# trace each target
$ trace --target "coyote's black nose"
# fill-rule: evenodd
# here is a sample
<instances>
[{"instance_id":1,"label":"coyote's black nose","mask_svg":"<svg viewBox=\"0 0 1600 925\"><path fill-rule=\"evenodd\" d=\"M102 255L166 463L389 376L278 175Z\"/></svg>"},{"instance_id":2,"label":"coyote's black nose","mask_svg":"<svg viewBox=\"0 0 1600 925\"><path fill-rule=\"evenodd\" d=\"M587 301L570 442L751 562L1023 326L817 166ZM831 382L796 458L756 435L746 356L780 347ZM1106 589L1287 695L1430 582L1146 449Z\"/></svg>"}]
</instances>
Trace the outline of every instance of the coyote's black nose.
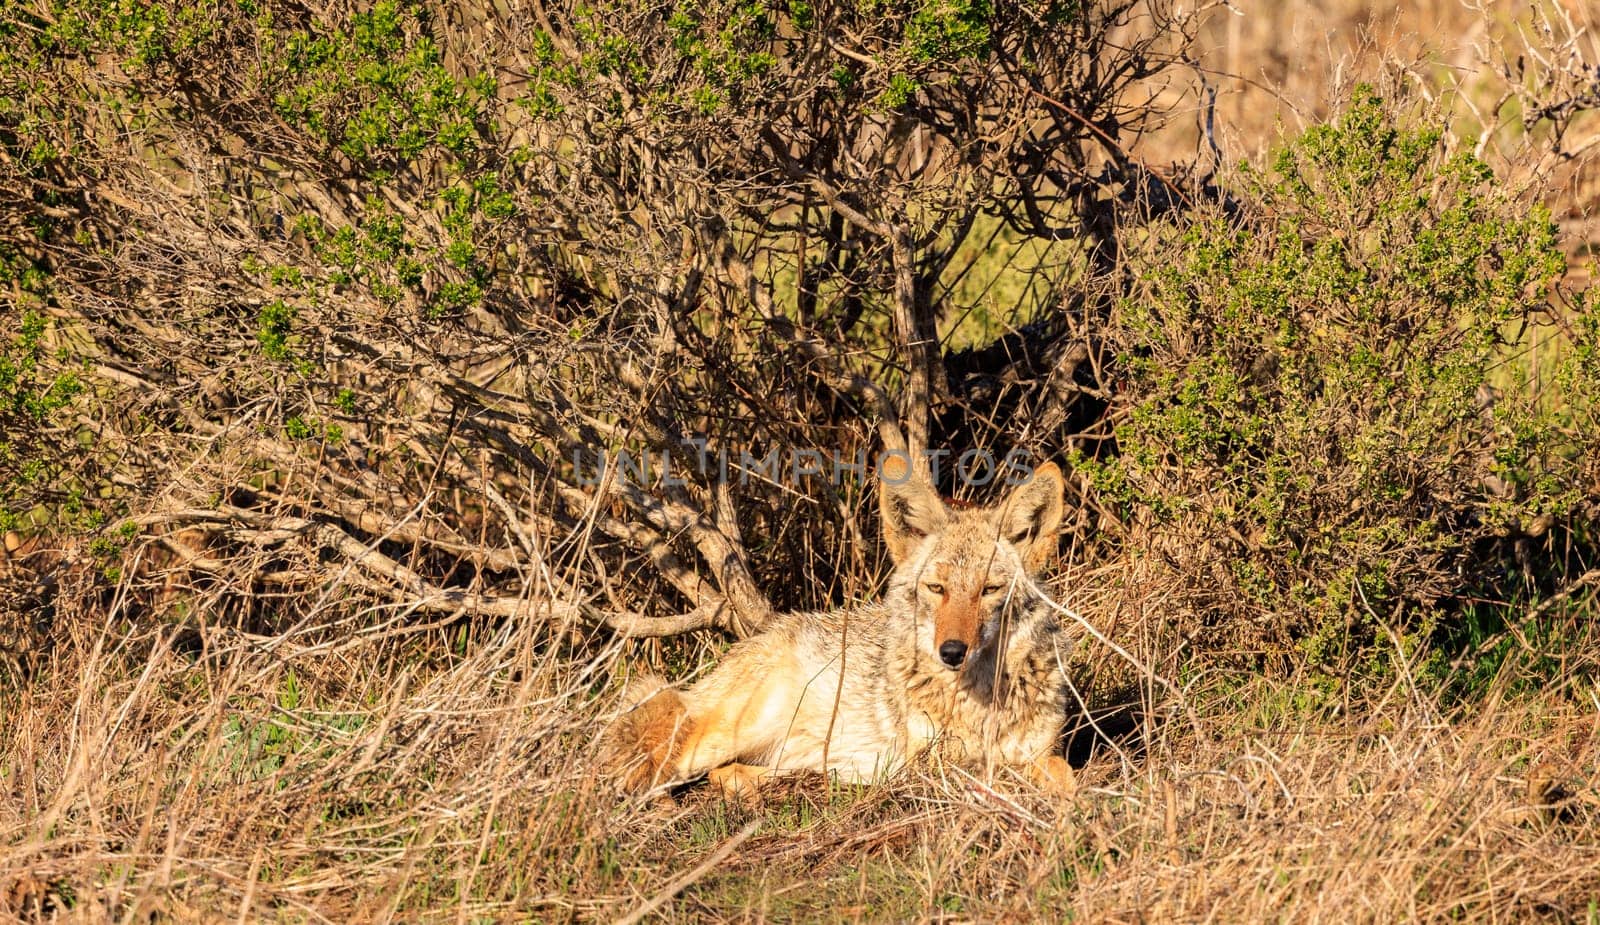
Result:
<instances>
[{"instance_id":1,"label":"coyote's black nose","mask_svg":"<svg viewBox=\"0 0 1600 925\"><path fill-rule=\"evenodd\" d=\"M946 640L939 648L939 655L945 665L953 669L961 666L968 648L965 642L958 640Z\"/></svg>"}]
</instances>

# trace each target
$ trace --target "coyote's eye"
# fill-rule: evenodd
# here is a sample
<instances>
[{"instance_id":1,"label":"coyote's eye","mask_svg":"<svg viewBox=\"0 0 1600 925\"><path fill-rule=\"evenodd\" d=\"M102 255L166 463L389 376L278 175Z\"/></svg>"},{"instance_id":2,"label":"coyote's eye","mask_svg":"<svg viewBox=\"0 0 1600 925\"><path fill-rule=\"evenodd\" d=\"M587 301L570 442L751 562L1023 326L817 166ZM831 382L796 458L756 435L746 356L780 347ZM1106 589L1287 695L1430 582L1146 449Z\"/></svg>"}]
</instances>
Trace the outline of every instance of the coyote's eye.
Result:
<instances>
[{"instance_id":1,"label":"coyote's eye","mask_svg":"<svg viewBox=\"0 0 1600 925\"><path fill-rule=\"evenodd\" d=\"M986 585L983 589L983 594L986 596L997 594L1005 590L1006 585L997 583Z\"/></svg>"},{"instance_id":2,"label":"coyote's eye","mask_svg":"<svg viewBox=\"0 0 1600 925\"><path fill-rule=\"evenodd\" d=\"M934 582L929 582L924 585L925 589L932 594L937 595L943 595L945 590L944 586L942 584Z\"/></svg>"}]
</instances>

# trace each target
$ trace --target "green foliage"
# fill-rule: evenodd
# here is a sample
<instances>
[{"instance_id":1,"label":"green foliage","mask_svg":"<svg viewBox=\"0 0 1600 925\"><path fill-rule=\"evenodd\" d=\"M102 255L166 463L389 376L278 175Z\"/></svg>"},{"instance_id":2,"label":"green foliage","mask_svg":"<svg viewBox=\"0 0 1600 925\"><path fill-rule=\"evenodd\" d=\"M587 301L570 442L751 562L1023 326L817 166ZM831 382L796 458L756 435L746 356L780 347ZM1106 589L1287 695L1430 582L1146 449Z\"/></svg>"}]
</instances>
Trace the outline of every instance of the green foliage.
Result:
<instances>
[{"instance_id":1,"label":"green foliage","mask_svg":"<svg viewBox=\"0 0 1600 925\"><path fill-rule=\"evenodd\" d=\"M888 86L879 96L877 101L880 106L887 109L896 109L906 105L920 88L920 84L913 78L905 74L897 73L890 77Z\"/></svg>"},{"instance_id":2,"label":"green foliage","mask_svg":"<svg viewBox=\"0 0 1600 925\"><path fill-rule=\"evenodd\" d=\"M8 419L41 422L54 412L64 408L82 388L77 378L72 372L52 372L41 369L41 361L45 359L44 335L46 330L45 318L36 312L26 310L21 313L19 331L7 348L0 352L0 414Z\"/></svg>"},{"instance_id":3,"label":"green foliage","mask_svg":"<svg viewBox=\"0 0 1600 925\"><path fill-rule=\"evenodd\" d=\"M958 60L964 58L979 58L988 54L991 37L989 22L994 15L993 4L987 0L933 0L922 5L910 18L905 31L905 49L913 59L923 62Z\"/></svg>"},{"instance_id":4,"label":"green foliage","mask_svg":"<svg viewBox=\"0 0 1600 925\"><path fill-rule=\"evenodd\" d=\"M648 69L642 56L642 50L633 40L610 29L608 14L615 11L615 6L608 4L607 8L597 9L579 4L574 13L574 24L576 28L578 44L583 50L580 68L583 73L601 77L623 77L639 83L648 77Z\"/></svg>"},{"instance_id":5,"label":"green foliage","mask_svg":"<svg viewBox=\"0 0 1600 925\"><path fill-rule=\"evenodd\" d=\"M35 507L57 493L65 456L73 449L59 436L83 391L83 384L42 309L50 293L50 277L34 263L0 247L0 284L21 296L0 311L0 531L18 528Z\"/></svg>"},{"instance_id":6,"label":"green foliage","mask_svg":"<svg viewBox=\"0 0 1600 925\"><path fill-rule=\"evenodd\" d=\"M334 33L268 32L267 37L281 46L268 49L271 57L265 82L272 89L275 107L282 117L364 165L393 168L403 166L431 146L461 157L475 151L484 143L484 127L496 89L493 77L482 74L458 78L445 67L441 51L422 26L419 9L393 0L383 0L367 11L353 14L347 27Z\"/></svg>"},{"instance_id":7,"label":"green foliage","mask_svg":"<svg viewBox=\"0 0 1600 925\"><path fill-rule=\"evenodd\" d=\"M737 94L769 73L778 61L771 48L776 34L776 22L762 0L737 0L729 5L679 4L668 23L674 49L688 61L707 85L694 91L697 109L711 113L731 94ZM801 6L801 19L810 18L810 8Z\"/></svg>"},{"instance_id":8,"label":"green foliage","mask_svg":"<svg viewBox=\"0 0 1600 925\"><path fill-rule=\"evenodd\" d=\"M218 22L216 0L171 5L133 0L113 0L109 2L83 2L79 0L58 0L50 5L49 14L31 36L36 48L60 53L87 54L98 48L113 50L118 53L121 66L130 73L150 71L182 56L200 53L216 34Z\"/></svg>"},{"instance_id":9,"label":"green foliage","mask_svg":"<svg viewBox=\"0 0 1600 925\"><path fill-rule=\"evenodd\" d=\"M356 226L330 227L314 214L301 215L296 221L296 229L307 237L326 269L322 288L334 288L356 282L363 284L381 304L391 305L401 301L407 294L421 291L426 265L419 257L417 247L407 235L402 219L375 199L368 199L364 216ZM276 267L273 272L274 285L288 285L296 291L309 296L319 289L295 270L293 276L281 278Z\"/></svg>"},{"instance_id":10,"label":"green foliage","mask_svg":"<svg viewBox=\"0 0 1600 925\"><path fill-rule=\"evenodd\" d=\"M576 67L561 59L549 34L537 29L531 37L533 69L529 76L524 93L516 103L534 119L550 119L561 115L566 109L559 96L574 86L578 80Z\"/></svg>"},{"instance_id":11,"label":"green foliage","mask_svg":"<svg viewBox=\"0 0 1600 925\"><path fill-rule=\"evenodd\" d=\"M93 537L88 544L88 551L99 563L102 575L109 581L114 582L121 578L123 553L139 535L138 525L131 521L126 521L114 530L103 532Z\"/></svg>"},{"instance_id":12,"label":"green foliage","mask_svg":"<svg viewBox=\"0 0 1600 925\"><path fill-rule=\"evenodd\" d=\"M293 441L321 443L331 445L338 445L343 439L343 428L336 424L329 424L302 414L294 414L285 418L283 424L283 435Z\"/></svg>"},{"instance_id":13,"label":"green foliage","mask_svg":"<svg viewBox=\"0 0 1600 925\"><path fill-rule=\"evenodd\" d=\"M292 306L280 299L267 304L261 309L258 319L257 339L260 344L262 352L268 359L281 362L292 359L291 336L292 327L296 312Z\"/></svg>"},{"instance_id":14,"label":"green foliage","mask_svg":"<svg viewBox=\"0 0 1600 925\"><path fill-rule=\"evenodd\" d=\"M546 117L566 110L560 96L595 81L621 81L659 113L692 118L772 107L783 112L783 98L811 81L809 74L794 82L815 62L827 62L826 75L836 100L863 112L905 107L924 86L959 84L963 71L986 68L1005 37L1021 38L1025 50L1034 42L1051 42L1050 34L1077 5L1050 3L1023 9L1000 7L988 0L924 0L908 3L866 2L830 8L796 0L714 0L697 4L677 0L666 15L660 37L644 41L611 2L577 7L574 40L581 57L575 66L563 65L552 47L540 54L522 107ZM868 46L872 54L840 54L838 49L851 43Z\"/></svg>"},{"instance_id":15,"label":"green foliage","mask_svg":"<svg viewBox=\"0 0 1600 925\"><path fill-rule=\"evenodd\" d=\"M313 437L314 433L313 427L300 416L294 415L285 420L284 429L285 435L294 440L307 440Z\"/></svg>"},{"instance_id":16,"label":"green foliage","mask_svg":"<svg viewBox=\"0 0 1600 925\"><path fill-rule=\"evenodd\" d=\"M1568 411L1543 400L1526 375L1494 388L1519 346L1505 339L1510 326L1543 311L1550 282L1564 267L1547 212L1523 207L1501 192L1481 161L1444 151L1437 131L1405 128L1370 90L1362 89L1336 124L1312 128L1277 155L1270 175L1244 171L1240 199L1257 205L1249 218L1204 214L1176 236L1153 242L1141 290L1117 306L1127 386L1115 460L1079 460L1100 493L1129 512L1179 567L1207 577L1189 591L1193 610L1237 633L1265 635L1315 664L1347 663L1391 627L1405 647L1430 634L1450 597L1497 576L1479 541L1516 533L1542 517L1565 518L1584 496ZM1596 392L1600 379L1568 362L1568 390ZM1594 316L1583 314L1573 357L1588 355Z\"/></svg>"}]
</instances>

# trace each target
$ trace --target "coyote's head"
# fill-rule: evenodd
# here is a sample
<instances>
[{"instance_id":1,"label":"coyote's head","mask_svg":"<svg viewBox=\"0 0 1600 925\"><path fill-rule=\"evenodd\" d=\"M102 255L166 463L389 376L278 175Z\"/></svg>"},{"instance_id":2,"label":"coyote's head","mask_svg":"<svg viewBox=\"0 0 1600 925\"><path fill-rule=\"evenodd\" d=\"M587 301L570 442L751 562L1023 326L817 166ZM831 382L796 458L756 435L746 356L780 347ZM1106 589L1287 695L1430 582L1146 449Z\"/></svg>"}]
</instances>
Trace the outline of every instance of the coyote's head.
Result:
<instances>
[{"instance_id":1,"label":"coyote's head","mask_svg":"<svg viewBox=\"0 0 1600 925\"><path fill-rule=\"evenodd\" d=\"M961 510L945 503L926 481L911 472L904 458L888 457L880 474L880 509L884 536L896 567L889 595L903 603L908 597L916 615L918 642L946 668L958 670L983 646L993 645L1016 601L1025 597L1015 580L1038 572L1054 547L1063 512L1064 481L1058 466L1048 462L1034 470L1031 480L1014 488L996 506Z\"/></svg>"}]
</instances>

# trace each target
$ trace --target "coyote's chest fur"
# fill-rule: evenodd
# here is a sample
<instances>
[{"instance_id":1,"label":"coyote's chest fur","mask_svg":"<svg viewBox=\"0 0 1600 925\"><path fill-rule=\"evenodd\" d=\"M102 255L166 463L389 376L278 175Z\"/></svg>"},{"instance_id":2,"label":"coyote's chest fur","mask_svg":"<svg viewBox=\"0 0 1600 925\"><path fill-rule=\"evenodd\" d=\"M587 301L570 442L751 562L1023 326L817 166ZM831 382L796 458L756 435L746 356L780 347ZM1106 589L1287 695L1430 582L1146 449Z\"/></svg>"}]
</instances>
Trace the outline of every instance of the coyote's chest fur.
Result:
<instances>
[{"instance_id":1,"label":"coyote's chest fur","mask_svg":"<svg viewBox=\"0 0 1600 925\"><path fill-rule=\"evenodd\" d=\"M741 739L750 742L732 760L779 770L826 770L859 782L891 772L933 745L948 757L994 764L1021 764L1049 753L1065 715L1066 700L1057 648L1060 629L1053 615L1025 614L1026 629L1009 637L1010 648L1001 659L984 654L960 674L919 655L912 626L885 603L850 611L786 615L741 649L730 651L727 664L748 663L754 671L708 681L681 694L690 716L713 712L718 701L740 688L751 694L750 703L771 702L772 709L750 709Z\"/></svg>"},{"instance_id":2,"label":"coyote's chest fur","mask_svg":"<svg viewBox=\"0 0 1600 925\"><path fill-rule=\"evenodd\" d=\"M1010 765L1041 771L1048 781L1070 775L1055 750L1066 713L1069 685L1063 669L1070 641L1051 603L1028 577L1042 562L1060 519L1062 482L1058 471L1047 465L998 508L971 512L950 510L921 484L883 485L884 532L897 565L883 601L853 609L779 616L759 634L732 647L714 672L685 690L666 689L647 697L620 720L612 738L617 760L632 763L628 781L636 786L680 780L730 767L759 775L786 770L828 771L851 781L868 781L889 774L931 748L944 758L986 769Z\"/></svg>"}]
</instances>

